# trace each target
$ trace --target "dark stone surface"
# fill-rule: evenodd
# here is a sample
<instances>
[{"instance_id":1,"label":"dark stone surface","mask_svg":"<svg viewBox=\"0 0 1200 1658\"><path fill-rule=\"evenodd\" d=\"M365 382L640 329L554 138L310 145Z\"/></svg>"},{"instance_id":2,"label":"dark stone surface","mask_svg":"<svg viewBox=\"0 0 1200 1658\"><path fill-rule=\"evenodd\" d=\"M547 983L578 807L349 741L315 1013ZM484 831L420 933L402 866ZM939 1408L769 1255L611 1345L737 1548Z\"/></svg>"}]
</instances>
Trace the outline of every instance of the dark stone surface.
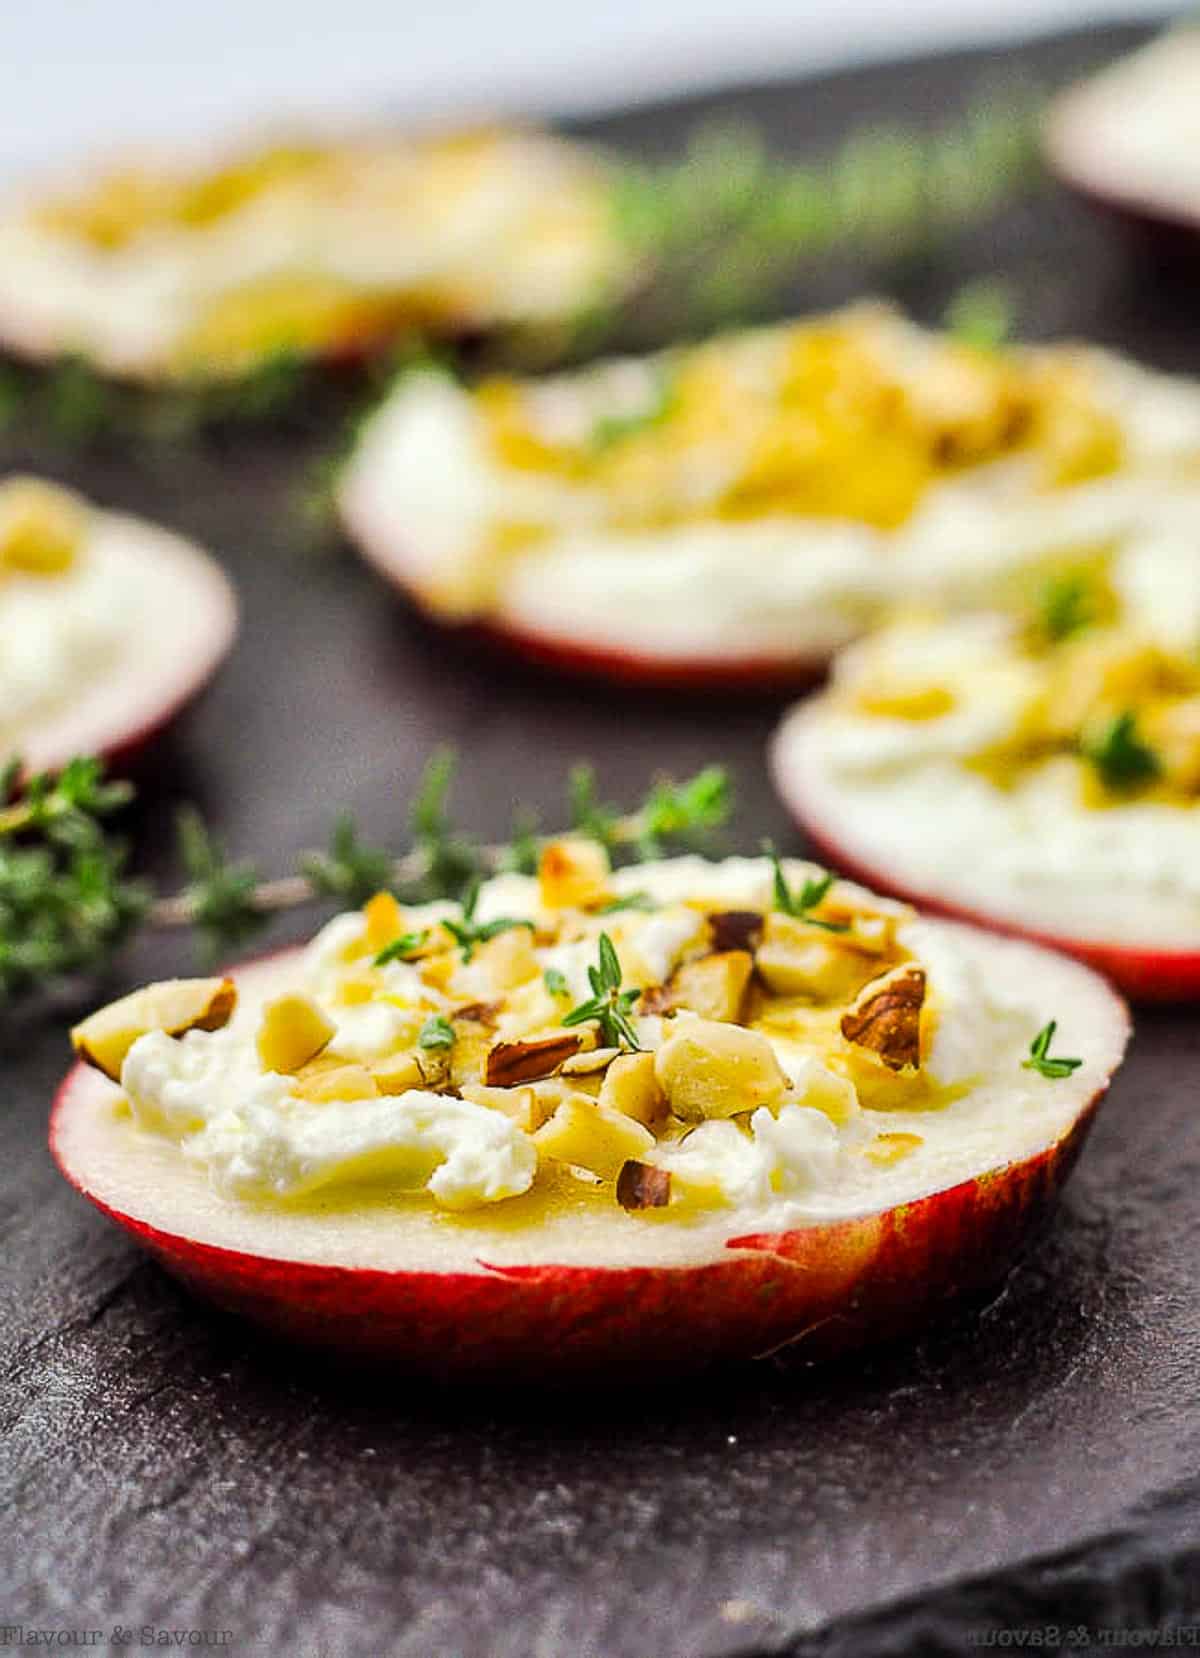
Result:
<instances>
[{"instance_id":1,"label":"dark stone surface","mask_svg":"<svg viewBox=\"0 0 1200 1658\"><path fill-rule=\"evenodd\" d=\"M4 1034L4 1156L0 1163L0 1425L0 1624L87 1629L232 1629L234 1652L472 1654L485 1658L675 1658L773 1651L848 1655L966 1652L997 1630L1058 1630L1065 1647L1087 1629L1180 1627L1200 1615L1200 1319L1194 1282L1200 1251L1199 1031L1193 1014L1147 1016L1052 1230L991 1304L960 1309L923 1340L822 1369L775 1363L624 1399L463 1396L324 1370L193 1303L60 1182L43 1147L47 1104L66 1057L63 1022L25 1020ZM300 552L291 510L299 448L260 434L200 454L57 457L53 465L112 503L136 506L190 530L218 550L244 591L245 628L232 666L157 766L131 829L154 873L170 879L169 811L178 799L195 798L235 848L275 868L325 835L335 805L350 805L373 836L401 838L407 793L430 746L451 740L466 757L457 795L462 821L482 834L503 831L517 795L556 820L561 767L579 755L597 760L606 794L631 798L664 762L679 774L715 756L738 774L741 840L792 839L760 764L774 703L663 702L552 682L489 662L455 660L450 645L413 622L348 554ZM1029 330L1084 329L1173 366L1200 368L1200 318L1053 194L951 250L936 279L910 280L904 297L933 315L962 276L998 264L1022 284ZM955 58L751 93L742 101L782 142L819 144L862 115L941 114L997 63L1053 82L1124 40L1114 35L1052 44L991 60ZM605 124L608 135L648 147L671 139L695 111L683 107ZM134 955L124 979L184 964L174 940ZM856 272L822 273L807 298L854 291Z\"/></svg>"}]
</instances>

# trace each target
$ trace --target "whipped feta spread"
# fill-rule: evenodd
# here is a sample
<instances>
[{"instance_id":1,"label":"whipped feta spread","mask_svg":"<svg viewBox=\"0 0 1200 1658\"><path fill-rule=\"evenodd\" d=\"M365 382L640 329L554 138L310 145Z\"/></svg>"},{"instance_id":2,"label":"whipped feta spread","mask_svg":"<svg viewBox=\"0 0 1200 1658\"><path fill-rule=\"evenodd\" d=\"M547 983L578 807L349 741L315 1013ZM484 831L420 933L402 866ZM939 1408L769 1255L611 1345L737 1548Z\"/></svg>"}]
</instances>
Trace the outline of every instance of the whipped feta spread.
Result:
<instances>
[{"instance_id":1,"label":"whipped feta spread","mask_svg":"<svg viewBox=\"0 0 1200 1658\"><path fill-rule=\"evenodd\" d=\"M0 753L19 751L26 728L85 691L92 679L113 669L130 645L127 616L136 604L137 590L130 571L111 572L103 557L90 556L85 550L73 568L52 577L14 575L0 578Z\"/></svg>"},{"instance_id":2,"label":"whipped feta spread","mask_svg":"<svg viewBox=\"0 0 1200 1658\"><path fill-rule=\"evenodd\" d=\"M94 510L76 494L34 476L12 475L0 479L0 756L18 755L29 773L60 770L77 754L106 754L136 744L161 726L202 687L228 650L236 630L237 608L232 587L218 566L197 547L158 525L120 514Z\"/></svg>"},{"instance_id":3,"label":"whipped feta spread","mask_svg":"<svg viewBox=\"0 0 1200 1658\"><path fill-rule=\"evenodd\" d=\"M1047 142L1052 157L1065 172L1106 198L1116 198L1143 212L1157 208L1169 219L1200 218L1200 162L1197 158L1200 124L1200 29L1184 23L1053 101L1047 126Z\"/></svg>"},{"instance_id":4,"label":"whipped feta spread","mask_svg":"<svg viewBox=\"0 0 1200 1658\"><path fill-rule=\"evenodd\" d=\"M999 773L978 761L1016 741L1046 715L1046 663L1024 652L1016 622L993 614L955 620L899 623L843 653L828 694L788 717L775 741L774 763L782 788L812 824L864 868L877 868L900 888L1068 938L1165 950L1194 948L1200 933L1200 810L1193 793L1154 788L1096 795L1090 765L1062 741ZM1146 546L1125 559L1115 576L1134 643L1154 640L1193 659L1199 637L1200 564L1170 547ZM863 706L862 697L920 686L946 690L946 712L909 719ZM1065 693L1051 693L1051 715Z\"/></svg>"},{"instance_id":5,"label":"whipped feta spread","mask_svg":"<svg viewBox=\"0 0 1200 1658\"><path fill-rule=\"evenodd\" d=\"M1076 352L1096 411L1119 427L1124 455L1117 471L1048 487L1036 457L1023 451L933 476L906 520L886 528L846 515L809 516L775 509L705 517L704 504L723 484L745 438L734 422L695 459L696 514L675 522L614 523L610 503L594 482L545 468L502 463L489 445L485 423L470 393L431 373L406 378L368 423L340 484L343 517L368 556L446 620L485 620L528 637L658 659L822 659L904 602L966 605L1004 599L1065 557L1107 557L1148 540L1173 543L1195 556L1200 515L1200 395L1194 387L1095 350ZM545 430L568 440L593 409L619 407L632 378L648 398L659 368L652 361L622 362L539 386L529 399ZM514 544L496 545L495 526L515 526ZM878 464L868 444L861 463L867 472ZM1049 351L1028 353L1030 361L1057 361Z\"/></svg>"},{"instance_id":6,"label":"whipped feta spread","mask_svg":"<svg viewBox=\"0 0 1200 1658\"><path fill-rule=\"evenodd\" d=\"M192 1032L177 1041L160 1033L149 1033L138 1040L125 1063L122 1082L141 1121L182 1139L188 1156L208 1166L224 1191L297 1196L370 1164L370 1172L404 1189L426 1189L447 1209L465 1208L519 1194L530 1187L538 1160L533 1144L501 1112L415 1089L401 1095L312 1106L289 1097L288 1078L256 1070L253 1047L239 1041L235 1026L217 1033Z\"/></svg>"},{"instance_id":7,"label":"whipped feta spread","mask_svg":"<svg viewBox=\"0 0 1200 1658\"><path fill-rule=\"evenodd\" d=\"M147 574L143 543L151 532L129 520L92 512L85 514L77 503L72 509L82 527L66 567L42 571L0 567L0 754L38 754L40 733L72 707L119 682L138 650L140 627L158 602L156 573ZM170 573L173 544L162 553L160 562Z\"/></svg>"},{"instance_id":8,"label":"whipped feta spread","mask_svg":"<svg viewBox=\"0 0 1200 1658\"><path fill-rule=\"evenodd\" d=\"M684 857L596 874L593 847L586 860L594 885L584 905L547 876L500 875L483 886L471 924L516 918L520 923L479 944L376 965L380 901L333 919L301 954L251 973L231 1021L218 1031L146 1032L129 1048L120 1081L137 1129L174 1144L227 1200L297 1203L331 1190L425 1194L439 1210L475 1210L567 1181L620 1216L611 1185L622 1163L670 1180L670 1206L624 1217L625 1225L692 1224L725 1211L781 1224L856 1212L1030 1153L1065 1125L1110 1056L1064 1005L1062 1035L1085 1067L1059 1091L1020 1064L1049 1013L1028 973L988 971L989 954L1013 947L917 919L905 908L840 882L823 898L836 930L773 918L774 870L766 859ZM890 1071L864 1036L853 1044L838 1028L849 1007L870 1015L894 965L919 970L924 997L910 1064ZM572 1056L563 1014L589 994L601 931L619 955L639 1051L614 1056L598 1030ZM260 1041L276 999L298 993L314 1004L333 1032L321 1053L291 1074L264 1068ZM566 1037L567 1061L487 1082L491 1060ZM463 921L457 905L431 904L396 915L401 937L433 939L442 920ZM717 931L724 926L758 939L765 982L748 991L749 966ZM728 1024L712 1002L714 975L742 973ZM781 870L795 892L821 872L791 860ZM674 1093L681 1038L701 1056ZM770 974L816 973L810 995ZM414 1084L386 1081L412 1063L429 1072ZM619 1067L640 1079L636 1098L616 1087ZM727 1040L739 1045L735 1068L721 1080ZM650 1075L666 1097L645 1110ZM578 843L555 843L578 858Z\"/></svg>"}]
</instances>

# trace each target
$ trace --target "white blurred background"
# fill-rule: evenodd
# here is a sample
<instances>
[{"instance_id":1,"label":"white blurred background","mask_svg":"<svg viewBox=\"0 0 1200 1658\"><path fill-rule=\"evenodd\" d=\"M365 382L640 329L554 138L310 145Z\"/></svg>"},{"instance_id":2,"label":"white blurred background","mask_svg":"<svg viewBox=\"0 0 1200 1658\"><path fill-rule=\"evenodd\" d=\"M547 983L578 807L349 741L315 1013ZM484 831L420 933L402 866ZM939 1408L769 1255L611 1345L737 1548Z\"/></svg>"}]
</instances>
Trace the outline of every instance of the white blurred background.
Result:
<instances>
[{"instance_id":1,"label":"white blurred background","mask_svg":"<svg viewBox=\"0 0 1200 1658\"><path fill-rule=\"evenodd\" d=\"M583 112L743 77L778 76L840 64L1159 12L1161 5L1132 0L1090 6L1083 0L714 0L606 0L595 6L560 0L425 0L419 8L382 0L9 0L3 7L4 74L0 113L0 172L59 158L95 144L108 149L128 138L185 136L298 112L549 112Z\"/></svg>"}]
</instances>

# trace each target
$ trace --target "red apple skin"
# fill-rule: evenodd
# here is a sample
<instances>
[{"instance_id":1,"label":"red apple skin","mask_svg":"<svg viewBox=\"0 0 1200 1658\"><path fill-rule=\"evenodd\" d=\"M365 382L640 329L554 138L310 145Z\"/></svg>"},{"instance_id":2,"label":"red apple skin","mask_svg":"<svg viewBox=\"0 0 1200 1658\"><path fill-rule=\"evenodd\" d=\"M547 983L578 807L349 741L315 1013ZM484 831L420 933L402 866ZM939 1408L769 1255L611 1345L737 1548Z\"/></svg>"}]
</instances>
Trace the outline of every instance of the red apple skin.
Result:
<instances>
[{"instance_id":1,"label":"red apple skin","mask_svg":"<svg viewBox=\"0 0 1200 1658\"><path fill-rule=\"evenodd\" d=\"M151 764L160 744L170 729L199 702L221 668L219 662L185 693L147 714L143 720L103 744L95 753L111 777L132 777ZM60 764L49 769L59 770L72 756L64 756Z\"/></svg>"},{"instance_id":2,"label":"red apple skin","mask_svg":"<svg viewBox=\"0 0 1200 1658\"><path fill-rule=\"evenodd\" d=\"M198 1295L283 1337L352 1359L384 1363L443 1379L644 1378L649 1372L675 1372L792 1349L805 1359L825 1358L915 1329L954 1296L995 1285L1008 1273L1021 1247L1047 1216L1078 1155L1106 1086L1097 1091L1059 1142L1030 1157L890 1211L778 1234L745 1234L728 1245L745 1253L704 1266L622 1269L543 1265L445 1273L353 1269L260 1257L162 1231L99 1200L61 1154L58 1127L82 1068L77 1065L61 1085L51 1116L50 1148L64 1177Z\"/></svg>"},{"instance_id":3,"label":"red apple skin","mask_svg":"<svg viewBox=\"0 0 1200 1658\"><path fill-rule=\"evenodd\" d=\"M184 542L187 556L171 591L176 610L190 618L190 629L174 656L176 670L166 678L140 679L137 672L126 671L121 680L122 695L117 706L103 705L103 715L96 715L96 700L85 690L52 725L49 733L42 727L26 734L21 744L22 775L59 772L78 754L88 754L102 761L109 775L130 775L151 758L160 739L208 690L236 643L241 620L236 589L213 557ZM151 546L138 557L162 566L162 553L152 544L155 533L163 535L168 547L178 539L135 520L138 534L150 532Z\"/></svg>"},{"instance_id":4,"label":"red apple skin","mask_svg":"<svg viewBox=\"0 0 1200 1658\"><path fill-rule=\"evenodd\" d=\"M457 623L448 621L430 606L419 586L409 578L404 553L355 527L343 511L343 529L364 557L429 623L460 639L477 641L533 666L571 677L663 691L691 692L716 689L734 693L756 694L810 689L822 680L834 651L788 657L770 654L657 656L550 636L495 621Z\"/></svg>"},{"instance_id":5,"label":"red apple skin","mask_svg":"<svg viewBox=\"0 0 1200 1658\"><path fill-rule=\"evenodd\" d=\"M945 901L934 894L899 883L886 869L869 864L848 854L830 833L806 814L804 806L784 793L784 802L819 858L841 874L876 891L886 892L913 904L918 910L1019 938L1073 957L1102 975L1134 1003L1176 1004L1200 1000L1200 951L1162 951L1086 941L1056 934L978 909Z\"/></svg>"},{"instance_id":6,"label":"red apple skin","mask_svg":"<svg viewBox=\"0 0 1200 1658\"><path fill-rule=\"evenodd\" d=\"M498 623L484 623L472 629L481 639L535 666L573 677L603 680L625 686L683 692L718 689L730 692L761 693L809 689L823 679L829 658L800 657L792 659L759 655L708 657L656 657L550 638Z\"/></svg>"},{"instance_id":7,"label":"red apple skin","mask_svg":"<svg viewBox=\"0 0 1200 1658\"><path fill-rule=\"evenodd\" d=\"M527 629L503 620L451 621L431 604L421 582L415 578L409 547L341 494L337 503L341 530L367 562L430 623L457 639L479 642L536 667L572 677L662 691L722 690L728 693L762 694L810 689L823 679L836 648L846 640L832 641L828 649L789 654L750 652L736 654L654 655L607 645L599 645Z\"/></svg>"}]
</instances>

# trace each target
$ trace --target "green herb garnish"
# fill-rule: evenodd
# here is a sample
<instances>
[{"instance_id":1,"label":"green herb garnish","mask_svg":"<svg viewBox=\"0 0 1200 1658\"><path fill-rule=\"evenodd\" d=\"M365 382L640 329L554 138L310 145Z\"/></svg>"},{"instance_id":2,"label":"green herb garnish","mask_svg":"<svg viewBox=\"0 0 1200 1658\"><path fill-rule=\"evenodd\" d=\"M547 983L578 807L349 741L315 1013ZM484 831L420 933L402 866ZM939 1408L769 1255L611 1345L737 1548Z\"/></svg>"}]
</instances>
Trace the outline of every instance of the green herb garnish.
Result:
<instances>
[{"instance_id":1,"label":"green herb garnish","mask_svg":"<svg viewBox=\"0 0 1200 1658\"><path fill-rule=\"evenodd\" d=\"M1081 1058L1050 1057L1049 1050L1057 1031L1057 1021L1051 1020L1036 1036L1030 1046L1030 1057L1022 1061L1022 1068L1034 1070L1046 1078L1054 1080L1068 1077L1084 1063Z\"/></svg>"},{"instance_id":2,"label":"green herb garnish","mask_svg":"<svg viewBox=\"0 0 1200 1658\"><path fill-rule=\"evenodd\" d=\"M616 844L620 815L618 808L602 802L599 797L594 768L588 763L579 763L571 767L568 776L568 800L569 822L574 831L597 841L611 850Z\"/></svg>"},{"instance_id":3,"label":"green herb garnish","mask_svg":"<svg viewBox=\"0 0 1200 1658\"><path fill-rule=\"evenodd\" d=\"M455 753L449 747L436 750L427 764L410 812L410 821L416 848L425 863L423 896L440 897L458 892L480 873L481 863L478 849L469 841L455 832L449 820L448 797L457 762Z\"/></svg>"},{"instance_id":4,"label":"green herb garnish","mask_svg":"<svg viewBox=\"0 0 1200 1658\"><path fill-rule=\"evenodd\" d=\"M570 987L566 977L559 969L551 967L544 970L543 979L547 990L554 997L564 997L570 995Z\"/></svg>"},{"instance_id":5,"label":"green herb garnish","mask_svg":"<svg viewBox=\"0 0 1200 1658\"><path fill-rule=\"evenodd\" d=\"M1048 582L1042 594L1039 607L1038 627L1045 638L1055 644L1092 625L1097 618L1096 597L1093 584L1084 576L1076 572L1063 575Z\"/></svg>"},{"instance_id":6,"label":"green herb garnish","mask_svg":"<svg viewBox=\"0 0 1200 1658\"><path fill-rule=\"evenodd\" d=\"M773 845L769 841L762 847L773 866L773 891L775 909L826 931L841 933L849 930L848 924L819 920L811 912L820 905L832 887L835 878L831 872L825 871L818 876L806 879L798 894L791 889L782 868L780 859Z\"/></svg>"},{"instance_id":7,"label":"green herb garnish","mask_svg":"<svg viewBox=\"0 0 1200 1658\"><path fill-rule=\"evenodd\" d=\"M102 820L134 797L130 784L106 781L97 760L76 758L57 776L23 777L18 761L0 766L0 1006L75 975L99 973L142 923L158 929L190 928L196 933L201 960L212 961L238 948L283 911L325 900L355 906L382 889L408 903L462 898L463 918L445 924L469 958L478 944L506 929L532 923L508 917L479 925L474 917L480 876L509 868L534 869L542 846L530 817L518 815L512 844L477 845L451 825L446 804L454 755L440 750L432 759L416 792L411 818L416 844L400 855L364 841L351 817L339 816L326 851L304 854L294 872L264 880L254 864L230 857L194 809L180 813L178 843L187 878L182 890L161 897L126 874L126 848ZM661 832L683 838L701 835L728 812L728 787L723 773L713 767L681 785L659 782L638 808L626 813L599 803L590 767L578 767L571 777L575 832L595 835L613 854L643 852ZM381 953L381 960L402 958L421 935L408 935Z\"/></svg>"},{"instance_id":8,"label":"green herb garnish","mask_svg":"<svg viewBox=\"0 0 1200 1658\"><path fill-rule=\"evenodd\" d=\"M728 819L731 803L731 788L728 774L723 767L710 765L680 785L663 779L654 786L642 811L644 822L637 842L641 856L648 859L661 856L665 841L676 840L690 846L707 837Z\"/></svg>"},{"instance_id":9,"label":"green herb garnish","mask_svg":"<svg viewBox=\"0 0 1200 1658\"><path fill-rule=\"evenodd\" d=\"M518 807L514 813L508 850L502 866L505 870L520 874L533 875L537 873L540 858L539 825L538 815L525 807Z\"/></svg>"},{"instance_id":10,"label":"green herb garnish","mask_svg":"<svg viewBox=\"0 0 1200 1658\"><path fill-rule=\"evenodd\" d=\"M484 923L476 922L475 915L481 884L477 875L471 882L462 899L462 915L460 920L444 919L442 923L461 947L463 962L470 962L477 946L504 932L517 927L526 927L533 931L533 923L526 919L503 917Z\"/></svg>"},{"instance_id":11,"label":"green herb garnish","mask_svg":"<svg viewBox=\"0 0 1200 1658\"><path fill-rule=\"evenodd\" d=\"M374 965L380 967L397 960L404 961L409 960L427 941L429 934L428 928L419 931L406 933L391 942L378 952L374 959Z\"/></svg>"},{"instance_id":12,"label":"green herb garnish","mask_svg":"<svg viewBox=\"0 0 1200 1658\"><path fill-rule=\"evenodd\" d=\"M258 878L255 868L248 862L230 859L218 839L212 834L195 808L183 807L176 816L178 846L188 879L183 895L190 908L190 919L199 936L201 961L214 963L223 951L240 947L256 934L264 922L257 900Z\"/></svg>"},{"instance_id":13,"label":"green herb garnish","mask_svg":"<svg viewBox=\"0 0 1200 1658\"><path fill-rule=\"evenodd\" d=\"M651 911L657 908L655 901L645 892L638 891L625 896L610 899L598 907L594 913L604 915L624 911Z\"/></svg>"},{"instance_id":14,"label":"green herb garnish","mask_svg":"<svg viewBox=\"0 0 1200 1658\"><path fill-rule=\"evenodd\" d=\"M593 993L591 998L572 1009L561 1021L564 1026L572 1026L594 1020L599 1023L604 1044L611 1047L625 1047L632 1051L641 1051L638 1036L630 1018L630 1010L640 993L638 989L621 990L622 974L616 951L608 934L601 933L598 944L598 964L588 968L588 977Z\"/></svg>"},{"instance_id":15,"label":"green herb garnish","mask_svg":"<svg viewBox=\"0 0 1200 1658\"><path fill-rule=\"evenodd\" d=\"M348 907L356 907L364 903L375 893L390 887L393 879L394 858L386 849L370 845L363 841L353 820L347 813L337 818L327 851L308 855L301 860L301 868L319 896L331 898Z\"/></svg>"},{"instance_id":16,"label":"green herb garnish","mask_svg":"<svg viewBox=\"0 0 1200 1658\"><path fill-rule=\"evenodd\" d=\"M602 452L629 438L665 422L674 404L674 386L666 372L660 372L651 398L642 409L627 414L602 416L594 422L588 440L588 446L595 452Z\"/></svg>"},{"instance_id":17,"label":"green herb garnish","mask_svg":"<svg viewBox=\"0 0 1200 1658\"><path fill-rule=\"evenodd\" d=\"M444 1049L453 1046L456 1039L452 1025L442 1015L431 1015L422 1025L418 1038L418 1046L424 1050Z\"/></svg>"},{"instance_id":18,"label":"green herb garnish","mask_svg":"<svg viewBox=\"0 0 1200 1658\"><path fill-rule=\"evenodd\" d=\"M946 327L951 336L960 342L981 351L997 351L1011 339L1015 322L1016 308L1014 295L1009 284L992 278L965 284L953 298L946 312Z\"/></svg>"},{"instance_id":19,"label":"green herb garnish","mask_svg":"<svg viewBox=\"0 0 1200 1658\"><path fill-rule=\"evenodd\" d=\"M104 782L99 762L77 758L57 777L34 775L21 788L17 762L0 769L0 1003L73 975L99 971L145 917L151 894L141 882L128 879L126 846L107 832L102 820L127 802L133 793L127 784Z\"/></svg>"},{"instance_id":20,"label":"green herb garnish","mask_svg":"<svg viewBox=\"0 0 1200 1658\"><path fill-rule=\"evenodd\" d=\"M1114 792L1128 792L1149 784L1161 776L1162 766L1157 753L1139 737L1136 711L1126 710L1112 718L1093 734L1084 734L1080 744L1080 753L1095 769L1105 787Z\"/></svg>"},{"instance_id":21,"label":"green herb garnish","mask_svg":"<svg viewBox=\"0 0 1200 1658\"><path fill-rule=\"evenodd\" d=\"M614 172L613 203L617 230L643 280L631 327L630 310L607 295L576 322L575 352L593 354L615 334L657 341L668 328L675 338L762 317L794 281L803 263L841 254L892 266L930 252L963 227L979 222L1004 202L1033 190L1039 177L1037 133L1040 100L1027 88L983 88L960 120L934 132L862 124L824 158L798 160L771 154L757 129L745 123L706 124L695 131L679 159L643 165L625 161ZM987 308L974 301L971 332L993 338L1004 316L995 296Z\"/></svg>"}]
</instances>

